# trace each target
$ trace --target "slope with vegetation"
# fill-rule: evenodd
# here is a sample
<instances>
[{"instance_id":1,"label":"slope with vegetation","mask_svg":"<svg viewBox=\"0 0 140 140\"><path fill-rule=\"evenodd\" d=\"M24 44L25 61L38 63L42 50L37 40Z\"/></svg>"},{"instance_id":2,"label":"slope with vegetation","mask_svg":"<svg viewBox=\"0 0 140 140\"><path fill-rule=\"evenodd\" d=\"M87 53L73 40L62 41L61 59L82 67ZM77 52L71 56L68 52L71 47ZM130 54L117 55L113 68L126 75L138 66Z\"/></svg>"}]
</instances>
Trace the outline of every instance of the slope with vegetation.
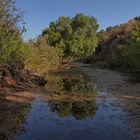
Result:
<instances>
[{"instance_id":1,"label":"slope with vegetation","mask_svg":"<svg viewBox=\"0 0 140 140\"><path fill-rule=\"evenodd\" d=\"M108 27L105 32L103 30L98 33L99 42L98 47L96 50L95 54L94 54L86 60L90 62L90 63L94 63L94 65L99 66L105 68L111 68L123 71L128 73L139 80L140 78L140 17L137 17L133 19L128 21L128 23L121 24L117 26L113 27Z\"/></svg>"}]
</instances>

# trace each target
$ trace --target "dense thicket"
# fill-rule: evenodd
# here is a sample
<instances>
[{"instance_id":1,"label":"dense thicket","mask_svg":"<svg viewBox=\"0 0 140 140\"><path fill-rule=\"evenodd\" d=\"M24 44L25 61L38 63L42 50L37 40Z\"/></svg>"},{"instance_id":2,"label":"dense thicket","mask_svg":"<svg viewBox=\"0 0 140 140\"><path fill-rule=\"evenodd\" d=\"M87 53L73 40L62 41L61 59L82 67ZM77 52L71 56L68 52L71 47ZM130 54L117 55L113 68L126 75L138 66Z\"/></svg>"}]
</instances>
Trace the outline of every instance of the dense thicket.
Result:
<instances>
[{"instance_id":1,"label":"dense thicket","mask_svg":"<svg viewBox=\"0 0 140 140\"><path fill-rule=\"evenodd\" d=\"M140 18L138 17L137 17L132 20L131 20L127 23L119 25L120 26L110 27L105 30L107 31L102 31L98 33L99 42L98 47L95 54L91 57L89 58L89 62L90 61L95 64L95 63L99 66L106 67L110 67L116 69L117 69L130 73L136 77L138 79L140 79Z\"/></svg>"},{"instance_id":2,"label":"dense thicket","mask_svg":"<svg viewBox=\"0 0 140 140\"><path fill-rule=\"evenodd\" d=\"M60 62L61 56L59 52L56 48L52 47L51 47L48 45L46 40L45 37L39 37L34 40L28 42L27 45L29 47L30 57L27 57L26 62L26 68L30 70L38 73L42 75L46 76L46 73L47 74L49 70L55 70L60 66Z\"/></svg>"},{"instance_id":3,"label":"dense thicket","mask_svg":"<svg viewBox=\"0 0 140 140\"><path fill-rule=\"evenodd\" d=\"M35 39L36 41L25 43L22 38L22 35L25 30L25 24L23 18L22 12L19 11L16 7L16 1L14 0L1 0L0 3L0 64L5 70L5 66L11 69L12 72L24 69L36 72L37 74L42 75L46 74L49 70L52 70L58 67L60 58L59 57L59 52L54 48L49 46L45 41L44 37L39 37Z\"/></svg>"},{"instance_id":4,"label":"dense thicket","mask_svg":"<svg viewBox=\"0 0 140 140\"><path fill-rule=\"evenodd\" d=\"M49 27L44 30L43 31L42 36L46 35L46 39L47 39L49 45L58 48L64 56L65 57L69 56L80 57L84 57L92 55L95 51L95 49L97 46L98 39L97 38L96 34L98 27L98 25L96 20L94 17L83 15L85 14L76 14L76 16L72 18L63 16L58 18L59 19L55 22L51 22L49 26Z\"/></svg>"}]
</instances>

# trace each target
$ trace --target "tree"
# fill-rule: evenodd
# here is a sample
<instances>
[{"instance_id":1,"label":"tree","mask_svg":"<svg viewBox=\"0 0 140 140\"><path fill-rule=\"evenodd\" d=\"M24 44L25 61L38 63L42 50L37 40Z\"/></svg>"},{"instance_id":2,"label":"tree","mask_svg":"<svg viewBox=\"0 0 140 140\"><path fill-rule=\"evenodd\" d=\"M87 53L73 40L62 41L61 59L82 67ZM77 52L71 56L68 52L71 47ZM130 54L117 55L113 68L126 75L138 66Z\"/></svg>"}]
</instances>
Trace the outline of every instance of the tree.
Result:
<instances>
[{"instance_id":1,"label":"tree","mask_svg":"<svg viewBox=\"0 0 140 140\"><path fill-rule=\"evenodd\" d=\"M23 42L22 38L22 34L25 30L23 18L22 12L19 11L16 7L15 0L1 0L0 3L0 63L6 63L11 65L16 63L16 65L20 64L24 61L25 57L25 51L26 49Z\"/></svg>"},{"instance_id":2,"label":"tree","mask_svg":"<svg viewBox=\"0 0 140 140\"><path fill-rule=\"evenodd\" d=\"M98 27L98 25L96 20L94 17L83 15L85 14L77 14L76 16L72 18L63 16L58 18L59 19L55 22L51 22L48 28L44 30L43 29L42 36L47 35L49 45L52 46L56 47L63 51L64 57L70 56L79 57L84 57L92 55L95 51L95 49L97 46L98 41L97 38L96 34Z\"/></svg>"}]
</instances>

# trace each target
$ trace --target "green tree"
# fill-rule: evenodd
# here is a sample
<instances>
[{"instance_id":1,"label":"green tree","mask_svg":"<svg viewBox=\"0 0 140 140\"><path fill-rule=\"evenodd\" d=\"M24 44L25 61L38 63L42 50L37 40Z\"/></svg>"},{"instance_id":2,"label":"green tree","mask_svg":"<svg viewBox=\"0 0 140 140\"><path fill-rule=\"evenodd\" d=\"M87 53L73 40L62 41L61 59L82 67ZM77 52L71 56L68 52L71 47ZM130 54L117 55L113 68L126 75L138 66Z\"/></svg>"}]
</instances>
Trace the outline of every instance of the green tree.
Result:
<instances>
[{"instance_id":1,"label":"green tree","mask_svg":"<svg viewBox=\"0 0 140 140\"><path fill-rule=\"evenodd\" d=\"M6 63L10 65L16 64L18 67L18 63L20 66L24 62L26 53L25 53L27 48L25 46L23 42L21 34L25 31L24 23L23 18L22 12L19 11L16 7L15 0L1 0L0 3L0 63Z\"/></svg>"},{"instance_id":2,"label":"green tree","mask_svg":"<svg viewBox=\"0 0 140 140\"><path fill-rule=\"evenodd\" d=\"M98 27L98 25L96 20L94 17L83 15L85 14L77 14L76 16L72 18L63 16L58 18L59 19L55 22L51 22L48 28L44 30L43 29L42 36L47 35L48 40L48 44L51 46L57 47L58 48L63 52L64 56L64 57L69 56L80 57L84 57L92 55L95 51L95 49L97 46L98 40L96 34Z\"/></svg>"}]
</instances>

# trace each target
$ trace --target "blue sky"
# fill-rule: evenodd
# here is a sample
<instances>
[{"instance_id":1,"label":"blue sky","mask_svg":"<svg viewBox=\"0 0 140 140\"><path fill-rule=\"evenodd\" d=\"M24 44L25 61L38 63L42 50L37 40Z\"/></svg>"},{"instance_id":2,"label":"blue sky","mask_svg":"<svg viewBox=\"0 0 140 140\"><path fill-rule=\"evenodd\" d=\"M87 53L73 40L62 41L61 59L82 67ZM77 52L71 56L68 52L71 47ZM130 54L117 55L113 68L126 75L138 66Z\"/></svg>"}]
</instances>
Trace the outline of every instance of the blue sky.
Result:
<instances>
[{"instance_id":1,"label":"blue sky","mask_svg":"<svg viewBox=\"0 0 140 140\"><path fill-rule=\"evenodd\" d=\"M72 17L73 16L77 13L84 13L84 14L93 16L97 19L99 24L100 24L100 29L104 29L109 26L111 26L125 22L126 22L130 19L136 16L140 16L140 0L17 0L17 7L23 10L25 19L27 32L24 36L25 39L28 39L33 38L40 34L42 30L43 29L48 26L49 22L51 21L55 21L58 17L63 15Z\"/></svg>"}]
</instances>

